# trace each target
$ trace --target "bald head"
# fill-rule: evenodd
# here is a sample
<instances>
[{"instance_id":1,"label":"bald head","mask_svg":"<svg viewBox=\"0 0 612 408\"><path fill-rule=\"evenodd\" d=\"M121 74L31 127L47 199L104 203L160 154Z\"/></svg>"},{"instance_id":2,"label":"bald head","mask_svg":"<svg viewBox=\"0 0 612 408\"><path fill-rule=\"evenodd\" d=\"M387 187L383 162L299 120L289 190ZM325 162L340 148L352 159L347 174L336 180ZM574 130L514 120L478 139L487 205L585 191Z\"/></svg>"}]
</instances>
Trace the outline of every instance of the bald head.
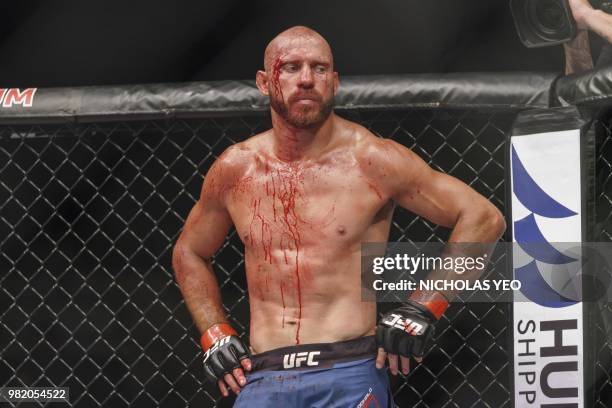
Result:
<instances>
[{"instance_id":1,"label":"bald head","mask_svg":"<svg viewBox=\"0 0 612 408\"><path fill-rule=\"evenodd\" d=\"M330 46L324 38L312 29L302 26L296 26L285 31L276 36L266 47L264 58L264 70L257 71L256 78L256 84L261 93L269 97L274 122L280 120L294 128L305 129L315 128L325 122L330 116L333 109L334 97L339 86L338 74L333 69L333 58Z\"/></svg>"},{"instance_id":2,"label":"bald head","mask_svg":"<svg viewBox=\"0 0 612 408\"><path fill-rule=\"evenodd\" d=\"M264 58L264 69L269 72L275 61L283 55L294 49L316 47L329 58L330 62L333 67L333 57L330 45L319 33L305 26L294 26L282 32L272 39L265 49Z\"/></svg>"}]
</instances>

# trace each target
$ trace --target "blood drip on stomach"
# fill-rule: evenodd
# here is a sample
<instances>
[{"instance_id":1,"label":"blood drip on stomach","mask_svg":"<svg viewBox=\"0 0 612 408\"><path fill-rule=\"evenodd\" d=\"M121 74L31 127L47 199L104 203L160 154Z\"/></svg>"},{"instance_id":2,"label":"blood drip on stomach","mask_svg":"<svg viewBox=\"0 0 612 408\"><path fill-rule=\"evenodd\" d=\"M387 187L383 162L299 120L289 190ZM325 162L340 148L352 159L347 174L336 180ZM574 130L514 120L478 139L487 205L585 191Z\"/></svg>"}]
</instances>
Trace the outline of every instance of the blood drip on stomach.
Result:
<instances>
[{"instance_id":1,"label":"blood drip on stomach","mask_svg":"<svg viewBox=\"0 0 612 408\"><path fill-rule=\"evenodd\" d=\"M296 332L295 339L296 344L300 344L300 335L302 312L302 287L300 265L300 247L301 243L300 220L296 211L296 201L299 196L300 174L297 165L290 165L284 168L271 172L266 168L267 177L272 179L265 181L260 188L272 202L272 212L275 222L271 225L278 225L282 231L277 239L272 233L277 228L272 228L264 210L262 206L268 207L260 198L253 198L251 202L252 215L247 236L247 242L252 245L254 250L262 249L263 261L275 266L275 261L272 254L273 240L278 239L283 255L282 261L288 266L294 264L293 273L295 283L289 287L294 287L297 300ZM285 293L288 289L287 282L280 281L280 293L283 310L282 325L285 326L285 312L286 306ZM276 207L277 202L282 210L277 212Z\"/></svg>"},{"instance_id":2,"label":"blood drip on stomach","mask_svg":"<svg viewBox=\"0 0 612 408\"><path fill-rule=\"evenodd\" d=\"M281 190L278 197L283 208L283 221L285 225L287 233L294 246L295 254L295 267L294 271L296 282L296 289L298 308L297 324L295 340L296 344L300 344L300 334L302 311L302 301L301 284L299 262L300 264L300 249L301 239L299 227L299 219L295 209L296 199L298 195L299 174L297 166L292 165L284 173L279 171L279 176L281 183Z\"/></svg>"}]
</instances>

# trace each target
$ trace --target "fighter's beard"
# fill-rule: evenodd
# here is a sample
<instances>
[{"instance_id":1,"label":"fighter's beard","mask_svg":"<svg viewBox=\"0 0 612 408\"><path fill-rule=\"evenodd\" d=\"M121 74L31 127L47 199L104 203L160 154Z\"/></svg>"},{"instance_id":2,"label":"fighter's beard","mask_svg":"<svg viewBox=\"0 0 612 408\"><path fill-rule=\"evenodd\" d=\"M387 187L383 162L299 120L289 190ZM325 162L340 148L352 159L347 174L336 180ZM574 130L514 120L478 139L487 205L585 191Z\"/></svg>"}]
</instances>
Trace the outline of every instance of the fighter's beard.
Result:
<instances>
[{"instance_id":1,"label":"fighter's beard","mask_svg":"<svg viewBox=\"0 0 612 408\"><path fill-rule=\"evenodd\" d=\"M321 102L320 108L316 110L310 108L298 110L297 112L290 110L288 104L281 100L271 96L270 102L272 109L291 126L298 129L310 129L315 128L323 123L329 116L333 110L334 102L333 97Z\"/></svg>"}]
</instances>

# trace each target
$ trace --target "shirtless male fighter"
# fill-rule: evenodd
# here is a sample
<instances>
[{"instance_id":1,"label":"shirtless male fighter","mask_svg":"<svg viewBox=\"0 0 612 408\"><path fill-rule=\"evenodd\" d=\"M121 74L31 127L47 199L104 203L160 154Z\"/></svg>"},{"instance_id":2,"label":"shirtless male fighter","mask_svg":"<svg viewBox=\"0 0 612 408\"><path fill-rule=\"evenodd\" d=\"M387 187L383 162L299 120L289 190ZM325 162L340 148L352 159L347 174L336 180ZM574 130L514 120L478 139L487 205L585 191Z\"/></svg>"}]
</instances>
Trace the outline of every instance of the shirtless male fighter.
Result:
<instances>
[{"instance_id":1,"label":"shirtless male fighter","mask_svg":"<svg viewBox=\"0 0 612 408\"><path fill-rule=\"evenodd\" d=\"M409 149L390 140L380 139L363 127L333 114L333 101L339 85L330 46L322 36L307 27L294 27L276 36L265 49L264 70L256 72L256 85L270 100L273 128L227 149L211 167L204 180L200 198L191 211L173 252L173 265L185 302L201 334L206 378L216 381L222 394L227 396L230 389L238 395L235 407L304 407L393 406L384 365L387 359L392 374L409 372L409 356L420 359L432 332L432 326L448 305L445 292L415 293L402 306L388 314L376 328L376 303L361 300L360 243L387 241L395 204L403 207L435 223L453 228L450 242L496 242L505 229L504 218L495 207L463 182L434 170ZM250 347L243 343L227 320L210 260L222 244L232 224L243 241L250 306Z\"/></svg>"}]
</instances>

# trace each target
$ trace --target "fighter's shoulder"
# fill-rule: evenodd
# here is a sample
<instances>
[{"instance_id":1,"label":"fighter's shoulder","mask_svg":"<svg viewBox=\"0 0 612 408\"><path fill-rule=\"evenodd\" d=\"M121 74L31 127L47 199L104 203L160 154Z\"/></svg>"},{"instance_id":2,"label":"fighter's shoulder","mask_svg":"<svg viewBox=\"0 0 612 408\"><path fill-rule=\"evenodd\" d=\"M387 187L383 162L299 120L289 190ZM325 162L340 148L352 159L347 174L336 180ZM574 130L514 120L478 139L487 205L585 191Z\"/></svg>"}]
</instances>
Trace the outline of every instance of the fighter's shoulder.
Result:
<instances>
[{"instance_id":1,"label":"fighter's shoulder","mask_svg":"<svg viewBox=\"0 0 612 408\"><path fill-rule=\"evenodd\" d=\"M368 163L368 165L375 164L383 165L392 163L394 159L398 159L397 155L401 153L402 149L407 149L398 143L390 139L383 138L376 135L366 128L358 124L354 124L354 147L355 157L360 164Z\"/></svg>"},{"instance_id":2,"label":"fighter's shoulder","mask_svg":"<svg viewBox=\"0 0 612 408\"><path fill-rule=\"evenodd\" d=\"M217 159L213 165L216 171L220 171L232 173L235 175L246 171L257 155L261 135L257 135L243 141L234 144L228 147Z\"/></svg>"}]
</instances>

